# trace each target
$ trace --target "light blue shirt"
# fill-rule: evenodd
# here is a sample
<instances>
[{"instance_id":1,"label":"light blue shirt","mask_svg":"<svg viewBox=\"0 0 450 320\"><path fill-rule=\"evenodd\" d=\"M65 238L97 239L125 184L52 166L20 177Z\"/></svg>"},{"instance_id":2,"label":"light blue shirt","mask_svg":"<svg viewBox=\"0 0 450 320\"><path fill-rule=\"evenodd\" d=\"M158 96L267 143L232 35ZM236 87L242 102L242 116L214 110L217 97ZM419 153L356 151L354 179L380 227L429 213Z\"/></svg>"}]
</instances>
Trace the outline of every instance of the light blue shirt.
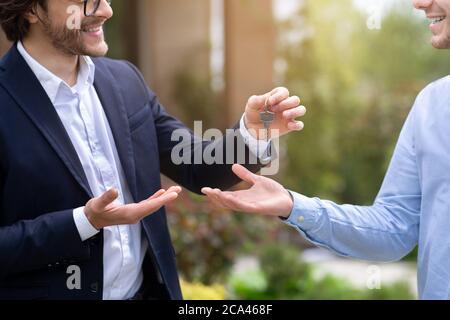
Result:
<instances>
[{"instance_id":1,"label":"light blue shirt","mask_svg":"<svg viewBox=\"0 0 450 320\"><path fill-rule=\"evenodd\" d=\"M419 247L418 264L418 279L419 295L421 299L450 299L450 76L429 85L420 93L402 131L384 182L374 204L370 206L340 205L316 198L309 198L293 192L294 200L294 210L286 223L296 228L299 232L316 245L327 248L340 255L366 260L388 262L398 260L407 255L418 243Z\"/></svg>"}]
</instances>

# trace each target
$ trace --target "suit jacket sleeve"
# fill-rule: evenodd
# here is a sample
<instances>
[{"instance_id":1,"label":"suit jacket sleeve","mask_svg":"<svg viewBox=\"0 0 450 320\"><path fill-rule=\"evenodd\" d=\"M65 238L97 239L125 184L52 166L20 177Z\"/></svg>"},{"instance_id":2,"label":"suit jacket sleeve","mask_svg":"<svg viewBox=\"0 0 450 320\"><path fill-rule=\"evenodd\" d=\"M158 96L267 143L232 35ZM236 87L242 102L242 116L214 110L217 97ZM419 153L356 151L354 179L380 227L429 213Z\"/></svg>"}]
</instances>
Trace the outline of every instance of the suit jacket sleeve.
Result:
<instances>
[{"instance_id":1,"label":"suit jacket sleeve","mask_svg":"<svg viewBox=\"0 0 450 320\"><path fill-rule=\"evenodd\" d=\"M49 265L60 264L66 264L90 258L90 250L88 242L82 242L74 222L72 210L63 211L45 214L34 220L26 221L19 221L9 226L0 227L0 280L10 274L26 272L43 269ZM4 214L0 212L0 217Z\"/></svg>"}]
</instances>

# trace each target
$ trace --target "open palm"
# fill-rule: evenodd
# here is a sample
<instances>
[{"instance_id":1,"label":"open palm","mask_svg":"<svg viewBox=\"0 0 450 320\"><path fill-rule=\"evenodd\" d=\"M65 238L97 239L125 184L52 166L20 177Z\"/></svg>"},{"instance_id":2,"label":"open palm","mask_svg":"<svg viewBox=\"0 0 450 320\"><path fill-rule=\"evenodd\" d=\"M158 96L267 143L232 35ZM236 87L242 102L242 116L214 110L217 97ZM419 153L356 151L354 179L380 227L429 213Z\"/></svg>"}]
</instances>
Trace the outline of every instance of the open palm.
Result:
<instances>
[{"instance_id":1,"label":"open palm","mask_svg":"<svg viewBox=\"0 0 450 320\"><path fill-rule=\"evenodd\" d=\"M263 215L287 217L291 213L293 205L292 199L289 193L282 185L271 179L253 174L241 165L233 165L233 171L238 177L252 185L250 189L232 192L222 191L218 189L203 188L202 191L215 205L236 211L259 214Z\"/></svg>"}]
</instances>

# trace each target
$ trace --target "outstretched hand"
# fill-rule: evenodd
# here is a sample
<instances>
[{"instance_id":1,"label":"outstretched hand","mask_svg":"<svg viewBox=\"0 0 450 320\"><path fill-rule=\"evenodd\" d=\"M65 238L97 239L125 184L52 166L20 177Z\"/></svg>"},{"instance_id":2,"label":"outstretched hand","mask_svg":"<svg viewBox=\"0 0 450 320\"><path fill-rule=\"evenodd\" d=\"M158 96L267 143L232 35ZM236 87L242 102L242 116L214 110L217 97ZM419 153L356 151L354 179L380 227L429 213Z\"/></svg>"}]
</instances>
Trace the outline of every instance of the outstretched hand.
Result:
<instances>
[{"instance_id":1,"label":"outstretched hand","mask_svg":"<svg viewBox=\"0 0 450 320\"><path fill-rule=\"evenodd\" d=\"M96 198L91 199L86 205L84 210L86 215L92 226L99 230L105 227L117 225L128 225L135 224L160 209L160 208L177 199L182 190L178 185L165 190L160 190L147 199L138 203L123 205L118 205L113 202L118 198L118 191L114 189L108 191Z\"/></svg>"},{"instance_id":2,"label":"outstretched hand","mask_svg":"<svg viewBox=\"0 0 450 320\"><path fill-rule=\"evenodd\" d=\"M282 185L271 179L253 174L241 165L234 165L232 169L235 174L244 181L252 185L250 189L239 191L230 192L206 187L201 190L216 206L230 209L234 211L288 218L291 213L293 208L293 201L291 195Z\"/></svg>"}]
</instances>

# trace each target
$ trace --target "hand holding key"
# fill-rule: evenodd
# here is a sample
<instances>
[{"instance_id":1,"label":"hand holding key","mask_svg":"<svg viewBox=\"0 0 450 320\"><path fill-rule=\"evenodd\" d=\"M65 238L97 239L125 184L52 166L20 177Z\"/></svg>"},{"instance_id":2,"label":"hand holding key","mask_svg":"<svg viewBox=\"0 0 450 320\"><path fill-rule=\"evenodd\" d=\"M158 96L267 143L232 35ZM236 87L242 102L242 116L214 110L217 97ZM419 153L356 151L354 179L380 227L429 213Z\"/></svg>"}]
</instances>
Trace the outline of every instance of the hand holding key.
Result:
<instances>
[{"instance_id":1,"label":"hand holding key","mask_svg":"<svg viewBox=\"0 0 450 320\"><path fill-rule=\"evenodd\" d=\"M260 96L252 96L247 103L245 114L245 124L250 133L257 139L270 139L278 137L294 131L301 131L304 126L303 122L295 120L298 118L304 116L306 112L306 108L300 105L300 98L296 96L290 96L289 91L285 88L281 87L275 89L271 92Z\"/></svg>"}]
</instances>

